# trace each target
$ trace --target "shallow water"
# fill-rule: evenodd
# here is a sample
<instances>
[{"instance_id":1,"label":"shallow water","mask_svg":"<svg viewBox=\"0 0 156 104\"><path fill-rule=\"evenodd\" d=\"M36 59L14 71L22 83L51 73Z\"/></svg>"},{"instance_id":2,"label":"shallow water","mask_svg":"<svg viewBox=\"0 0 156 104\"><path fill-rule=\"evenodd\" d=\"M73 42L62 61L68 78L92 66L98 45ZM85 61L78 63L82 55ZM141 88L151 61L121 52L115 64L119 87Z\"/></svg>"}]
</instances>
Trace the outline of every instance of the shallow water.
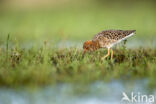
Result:
<instances>
[{"instance_id":1,"label":"shallow water","mask_svg":"<svg viewBox=\"0 0 156 104\"><path fill-rule=\"evenodd\" d=\"M80 49L82 49L83 45L83 42L85 41L78 41L64 40L66 41L54 42L56 43L52 42L47 42L47 47L52 48L68 48L72 47ZM132 40L127 40L126 45L127 48L137 48L141 47L146 48L156 48L156 40L145 40L131 39ZM38 48L44 46L44 42L42 41L38 42L34 42L31 41L27 42L26 42L19 44L19 47L26 49L30 49L34 47L34 48ZM115 47L119 47L123 45L123 42L120 43L114 46ZM10 47L14 47L18 44L14 45L11 42L9 45ZM0 45L0 48L4 48L7 46L3 45Z\"/></svg>"},{"instance_id":2,"label":"shallow water","mask_svg":"<svg viewBox=\"0 0 156 104\"><path fill-rule=\"evenodd\" d=\"M31 91L22 89L15 90L15 89L0 88L0 104L121 104L122 102L121 100L123 96L122 93L124 92L128 95L130 95L132 91L133 92L137 94L138 93L145 95L146 94L147 95L151 94L156 96L156 91L153 90L151 91L148 90L147 81L145 80L140 80L133 82L114 81L107 83L99 81L93 83L88 85L82 85L62 84L57 84L53 86L46 87L44 88ZM143 103L138 103L141 104Z\"/></svg>"}]
</instances>

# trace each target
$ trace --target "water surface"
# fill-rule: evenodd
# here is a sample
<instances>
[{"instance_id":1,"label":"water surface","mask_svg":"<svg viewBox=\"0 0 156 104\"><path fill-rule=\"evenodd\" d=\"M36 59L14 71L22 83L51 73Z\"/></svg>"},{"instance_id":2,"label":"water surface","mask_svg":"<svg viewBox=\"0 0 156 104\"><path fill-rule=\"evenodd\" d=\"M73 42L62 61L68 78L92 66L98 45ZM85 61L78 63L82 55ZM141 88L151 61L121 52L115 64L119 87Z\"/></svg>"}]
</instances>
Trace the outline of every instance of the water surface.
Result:
<instances>
[{"instance_id":1,"label":"water surface","mask_svg":"<svg viewBox=\"0 0 156 104\"><path fill-rule=\"evenodd\" d=\"M99 81L93 83L88 85L83 85L63 84L58 84L40 89L31 90L17 89L16 90L14 89L0 88L0 104L120 104L122 103L121 100L123 96L122 93L124 92L128 94L126 95L130 95L132 93L131 92L149 95L150 94L151 95L152 94L156 96L156 91L154 90L150 91L148 88L147 83L149 81L143 80L138 80L136 81L127 82L125 81L112 81L108 83Z\"/></svg>"}]
</instances>

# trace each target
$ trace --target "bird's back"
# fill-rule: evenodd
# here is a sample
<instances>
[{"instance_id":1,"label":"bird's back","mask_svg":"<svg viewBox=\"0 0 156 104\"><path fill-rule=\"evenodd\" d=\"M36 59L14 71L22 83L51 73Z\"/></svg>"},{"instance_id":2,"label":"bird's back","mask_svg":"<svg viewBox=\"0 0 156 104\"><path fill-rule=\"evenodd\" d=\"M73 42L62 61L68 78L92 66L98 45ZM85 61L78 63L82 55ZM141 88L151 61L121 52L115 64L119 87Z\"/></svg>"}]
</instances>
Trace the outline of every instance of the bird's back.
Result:
<instances>
[{"instance_id":1,"label":"bird's back","mask_svg":"<svg viewBox=\"0 0 156 104\"><path fill-rule=\"evenodd\" d=\"M97 34L93 37L93 41L98 41L100 43L101 47L108 47L112 45L121 41L122 40L123 40L128 37L134 34L132 33L135 33L135 30L106 30L104 31L103 31Z\"/></svg>"}]
</instances>

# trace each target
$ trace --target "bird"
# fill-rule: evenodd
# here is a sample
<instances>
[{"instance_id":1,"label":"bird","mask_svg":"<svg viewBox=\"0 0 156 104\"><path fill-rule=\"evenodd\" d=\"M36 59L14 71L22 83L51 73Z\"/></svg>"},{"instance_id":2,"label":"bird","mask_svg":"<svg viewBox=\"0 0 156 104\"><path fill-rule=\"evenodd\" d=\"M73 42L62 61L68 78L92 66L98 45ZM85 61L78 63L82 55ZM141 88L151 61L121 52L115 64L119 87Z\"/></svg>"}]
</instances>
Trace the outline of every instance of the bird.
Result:
<instances>
[{"instance_id":1,"label":"bird","mask_svg":"<svg viewBox=\"0 0 156 104\"><path fill-rule=\"evenodd\" d=\"M100 32L95 35L92 39L92 40L85 41L83 44L83 54L84 54L88 51L94 51L100 48L107 48L107 52L108 51L106 55L103 58L102 56L102 60L103 60L110 55L110 50L111 52L111 60L113 60L113 51L112 47L117 44L126 39L129 37L133 36L136 32L136 30L104 30Z\"/></svg>"}]
</instances>

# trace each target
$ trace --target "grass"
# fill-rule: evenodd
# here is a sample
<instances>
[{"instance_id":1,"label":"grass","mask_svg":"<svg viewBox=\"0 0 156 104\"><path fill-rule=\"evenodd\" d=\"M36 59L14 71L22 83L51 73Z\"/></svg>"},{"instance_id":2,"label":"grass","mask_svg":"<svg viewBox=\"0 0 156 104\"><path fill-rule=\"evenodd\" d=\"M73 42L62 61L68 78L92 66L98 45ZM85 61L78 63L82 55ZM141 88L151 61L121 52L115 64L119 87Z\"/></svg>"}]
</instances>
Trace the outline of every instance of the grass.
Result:
<instances>
[{"instance_id":1,"label":"grass","mask_svg":"<svg viewBox=\"0 0 156 104\"><path fill-rule=\"evenodd\" d=\"M156 49L146 49L142 48L134 49L125 49L125 47L121 47L120 49L117 48L113 51L115 52L114 56L114 60L111 62L109 58L103 61L102 62L101 57L107 53L101 49L95 52L88 52L84 57L82 54L82 50L74 48L64 49L49 49L44 43L44 46L38 49L36 48L27 49L18 48L8 49L8 60L6 60L6 54L7 50L1 49L0 56L0 86L15 87L26 86L24 87L31 86L44 86L57 83L88 83L93 82L99 80L106 81L117 80L115 79L124 80L131 80L140 79L144 78L148 80L150 87L156 87L155 79L156 71L156 64L155 66L156 58Z\"/></svg>"}]
</instances>

